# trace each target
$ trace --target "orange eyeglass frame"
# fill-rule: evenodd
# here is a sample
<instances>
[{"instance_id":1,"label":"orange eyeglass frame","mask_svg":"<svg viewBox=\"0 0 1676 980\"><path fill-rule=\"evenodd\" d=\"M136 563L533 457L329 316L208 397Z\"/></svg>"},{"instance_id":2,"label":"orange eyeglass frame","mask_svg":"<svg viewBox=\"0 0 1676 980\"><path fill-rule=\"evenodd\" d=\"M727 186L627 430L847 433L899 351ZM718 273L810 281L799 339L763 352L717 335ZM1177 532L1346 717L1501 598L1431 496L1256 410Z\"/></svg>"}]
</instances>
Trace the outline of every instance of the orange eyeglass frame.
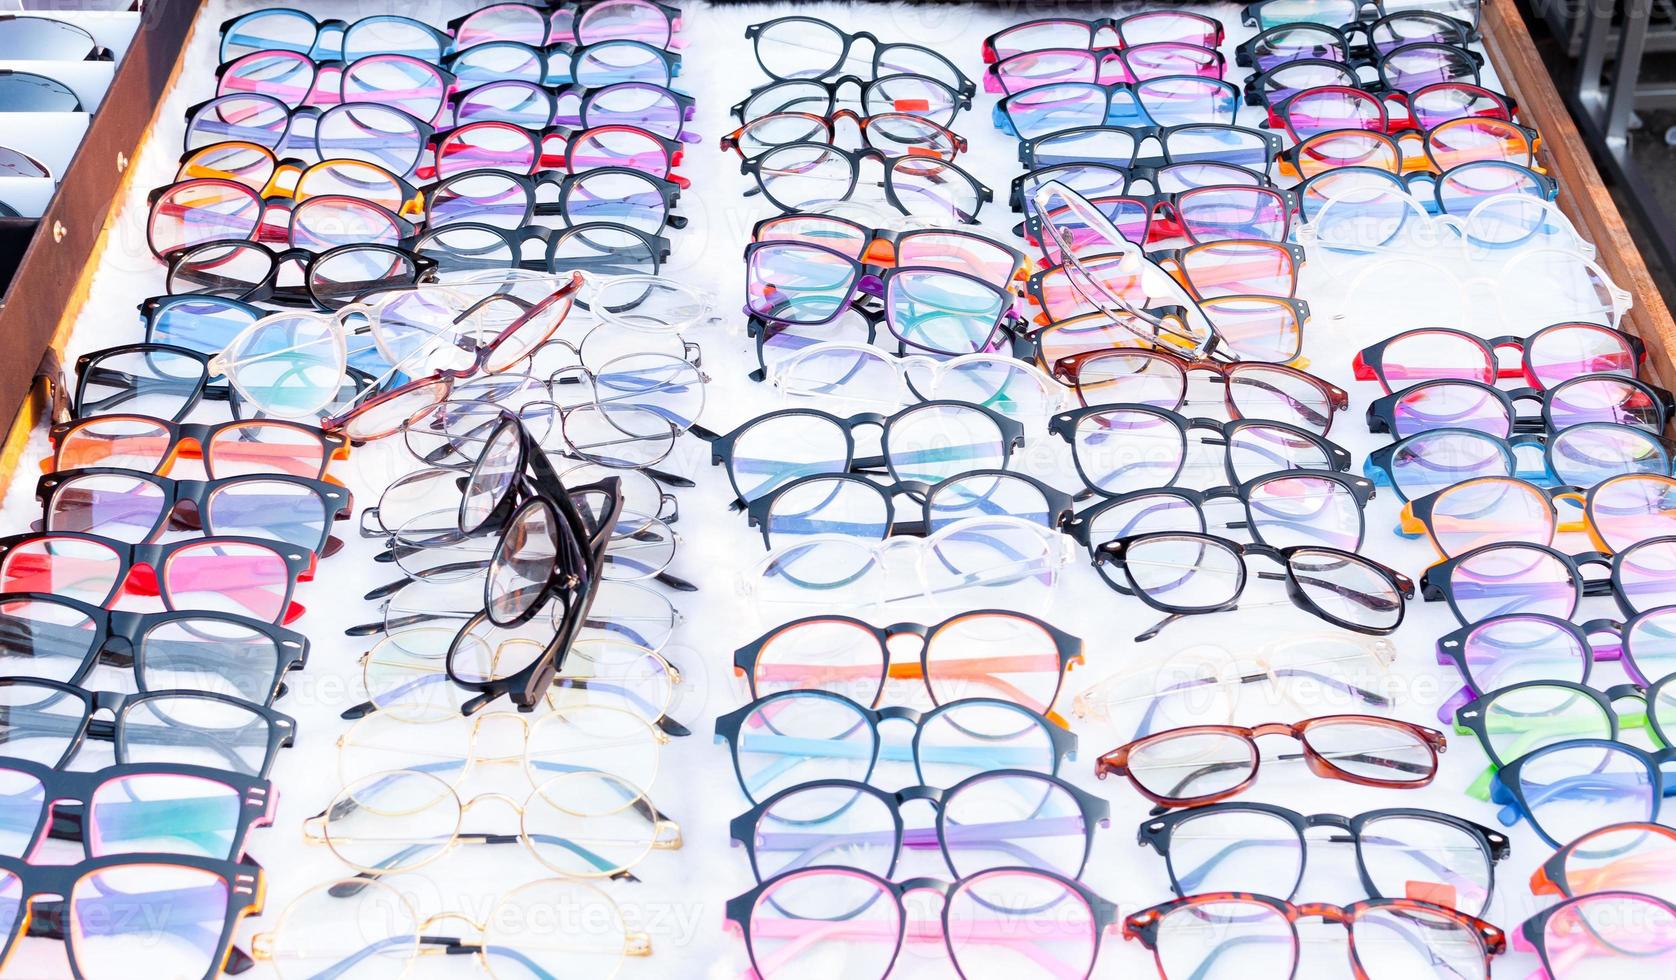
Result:
<instances>
[{"instance_id":1,"label":"orange eyeglass frame","mask_svg":"<svg viewBox=\"0 0 1676 980\"><path fill-rule=\"evenodd\" d=\"M206 453L206 443L213 446L218 435L225 431L254 427L283 428L318 438L323 450L321 466L314 471L293 473L343 486L342 480L326 471L333 460L348 460L351 455L351 444L343 436L303 424L281 419L245 419L213 424L187 424L136 414L125 415L102 415L55 424L49 432L49 439L54 448L53 454L39 463L43 473L52 473L63 469L106 464L101 461L65 463L62 455L67 437L79 431L111 423L151 424L164 432L158 436L126 436L110 437L130 440L141 439L166 445L151 473L170 476L175 462L180 459L199 460L213 479ZM275 468L274 473L294 472Z\"/></svg>"}]
</instances>

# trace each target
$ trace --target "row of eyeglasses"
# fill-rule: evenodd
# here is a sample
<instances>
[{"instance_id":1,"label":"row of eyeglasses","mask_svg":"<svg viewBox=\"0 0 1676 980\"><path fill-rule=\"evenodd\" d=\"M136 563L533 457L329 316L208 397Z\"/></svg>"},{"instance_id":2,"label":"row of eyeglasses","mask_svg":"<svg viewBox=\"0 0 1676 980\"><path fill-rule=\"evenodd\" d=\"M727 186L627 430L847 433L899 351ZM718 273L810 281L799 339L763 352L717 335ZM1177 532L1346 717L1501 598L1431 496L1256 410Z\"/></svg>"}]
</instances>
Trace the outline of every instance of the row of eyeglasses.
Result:
<instances>
[{"instance_id":1,"label":"row of eyeglasses","mask_svg":"<svg viewBox=\"0 0 1676 980\"><path fill-rule=\"evenodd\" d=\"M1270 0L1245 11L1257 33L1234 57L1256 73L1243 90L1223 80L1222 24L1187 11L1151 11L1118 19L1033 21L993 35L984 46L997 126L1022 138L1011 200L1040 269L1010 246L940 224L971 224L992 193L953 162L966 142L949 128L977 88L938 53L792 17L750 27L759 62L775 80L734 108L742 127L723 141L782 216L758 223L747 251L747 311L764 379L806 404L706 436L770 554L745 577L773 629L735 656L756 701L717 721L753 810L733 824L761 885L728 906L760 976L888 975L905 941L943 942L962 976L1038 968L1087 977L1115 910L1076 882L1107 806L1068 784L1048 789L1073 747L1052 707L1082 645L1014 604L1049 600L1063 563L1057 530L1084 544L1108 583L1166 615L1140 642L1181 617L1233 609L1251 577L1248 558L1279 562L1289 603L1340 629L1381 636L1397 629L1414 581L1359 554L1375 484L1397 488L1405 533L1429 535L1446 561L1427 572L1420 591L1457 611L1526 603L1573 609L1586 591L1578 565L1605 564L1630 624L1612 624L1660 747L1661 576L1671 455L1659 437L1670 396L1637 379L1639 342L1615 328L1625 306L1552 203L1557 184L1536 166L1537 134L1515 123L1516 102L1481 84L1475 2L1365 11L1351 4ZM1255 784L1262 736L1294 737L1314 774L1374 788L1420 788L1435 779L1443 733L1386 717L1338 714L1268 725L1158 725L1161 703L1187 689L1231 682L1215 676L1150 690L1133 741L1099 758L1097 775L1124 774L1163 813L1140 832L1168 863L1176 900L1126 918L1123 933L1155 951L1166 978L1297 968L1299 919L1320 917L1347 927L1353 960L1371 975L1485 976L1507 937L1482 919L1508 834L1434 810L1370 811L1350 819L1228 799ZM1566 771L1486 772L1473 792L1502 804L1501 825L1530 820L1550 846L1593 832L1557 854L1535 891L1569 899L1526 923L1514 943L1536 949L1551 977L1573 977L1603 957L1631 971L1676 957L1676 922L1666 893L1623 887L1643 857L1668 861L1670 832L1656 827L1660 758L1574 736L1616 737L1612 692L1544 686L1486 720L1470 670L1490 657L1577 672L1601 626L1515 621L1468 657L1462 630L1438 647L1467 683L1439 716L1478 738L1495 766L1527 750L1537 703L1586 716L1551 726L1573 751ZM1415 229L1454 235L1442 244L1502 271L1543 269L1555 250L1594 287L1528 304L1562 321L1503 313L1519 337L1418 330L1362 351L1355 377L1397 380L1368 411L1369 429L1433 440L1374 453L1361 479L1326 433L1350 394L1301 369L1307 305L1296 298L1305 241L1332 262L1377 262L1422 239ZM1298 904L1306 827L1349 827L1367 900L1345 908ZM883 581L886 554L909 549L922 593L954 618L881 630L851 616L902 598ZM1078 495L1013 470L1019 445L1043 423L1073 446ZM883 163L885 203L931 227L879 228L845 216L865 160ZM1592 805L1604 769L1626 773L1619 827L1584 821L1548 835L1540 812ZM1217 433L1230 486L1205 492L1177 487L1200 429ZM917 836L940 845L956 884L889 880ZM1410 499L1472 477L1529 475L1518 454L1565 494L1477 485L1443 503ZM1227 424L1182 416L1191 376L1221 381ZM923 930L902 911L904 894L927 886L945 893L943 930ZM1208 532L1216 500L1242 505L1248 545ZM893 679L920 679L933 711L880 706ZM1587 529L1603 555L1571 558L1549 547L1556 532ZM906 830L901 807L922 798L939 809L935 831ZM921 639L919 665L892 664L887 640L904 632ZM1512 529L1449 589L1462 550ZM861 42L873 44L872 74L836 77ZM876 790L874 772L913 764L901 793ZM1332 661L1320 650L1265 673L1270 680ZM1576 887L1590 861L1614 870L1599 889ZM864 151L833 147L843 120L859 128ZM893 747L881 724L913 725L911 749ZM1242 102L1267 113L1259 128L1234 125ZM1560 522L1552 500L1576 500L1585 520ZM857 448L858 431L882 429L880 455ZM1462 385L1403 396L1407 381ZM1518 346L1523 369L1502 367L1498 352ZM1519 401L1541 401L1541 421L1517 415ZM1517 376L1534 387L1509 392L1494 383Z\"/></svg>"},{"instance_id":2,"label":"row of eyeglasses","mask_svg":"<svg viewBox=\"0 0 1676 980\"><path fill-rule=\"evenodd\" d=\"M4 771L17 803L0 868L10 900L7 929L60 938L79 977L214 976L270 960L284 977L407 964L433 946L560 975L605 976L651 947L594 879L626 878L649 852L680 847L679 829L647 800L660 746L683 729L666 715L680 672L660 655L680 619L664 592L694 588L673 574L676 476L656 467L704 404L699 350L681 332L711 316L706 297L655 276L670 247L657 233L680 224L669 174L693 101L644 66L677 67L678 9L644 0L587 0L559 5L491 4L440 29L402 16L321 22L296 9L255 10L222 25L218 98L191 109L177 182L152 193L147 240L167 268L167 292L140 304L145 340L81 356L37 491L45 515L37 531L0 539L0 628L6 633ZM398 576L366 597L383 603L378 620L348 632L381 639L359 662L366 698L343 713L357 724L338 744L343 787L303 831L359 876L306 889L246 951L233 944L238 921L261 911L267 874L246 850L250 830L273 822L278 795L268 776L298 725L273 707L310 656L296 592L350 541L336 523L355 514L349 482L378 495L358 524ZM466 939L439 939L416 897L390 880L467 845L513 845L526 872ZM497 755L479 735L522 725L518 792L462 795L463 778ZM476 801L518 799L512 833L466 832L461 817ZM529 909L573 909L589 931L571 944L532 930ZM351 446L397 441L400 477L351 466ZM83 860L72 865L31 863L49 840L77 842ZM114 759L94 773L64 768L104 750ZM662 148L665 173L648 178L645 146ZM639 180L656 180L657 205L644 199Z\"/></svg>"}]
</instances>

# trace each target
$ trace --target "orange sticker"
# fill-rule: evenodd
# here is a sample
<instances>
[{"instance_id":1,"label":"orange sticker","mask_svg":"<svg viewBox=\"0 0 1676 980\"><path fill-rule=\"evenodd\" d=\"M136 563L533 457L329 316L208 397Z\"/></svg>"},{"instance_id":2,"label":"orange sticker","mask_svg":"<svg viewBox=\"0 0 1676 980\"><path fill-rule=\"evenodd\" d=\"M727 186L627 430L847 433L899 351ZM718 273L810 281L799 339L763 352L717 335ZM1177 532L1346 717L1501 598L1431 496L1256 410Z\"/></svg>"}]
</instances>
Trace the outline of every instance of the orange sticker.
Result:
<instances>
[{"instance_id":1,"label":"orange sticker","mask_svg":"<svg viewBox=\"0 0 1676 980\"><path fill-rule=\"evenodd\" d=\"M1437 883L1413 881L1407 881L1405 888L1405 894L1407 898L1418 901L1422 901L1448 908L1457 908L1457 890L1452 886Z\"/></svg>"},{"instance_id":2,"label":"orange sticker","mask_svg":"<svg viewBox=\"0 0 1676 980\"><path fill-rule=\"evenodd\" d=\"M895 110L904 112L919 111L928 111L930 107L929 100L923 99L902 99L904 100L893 100L893 106Z\"/></svg>"}]
</instances>

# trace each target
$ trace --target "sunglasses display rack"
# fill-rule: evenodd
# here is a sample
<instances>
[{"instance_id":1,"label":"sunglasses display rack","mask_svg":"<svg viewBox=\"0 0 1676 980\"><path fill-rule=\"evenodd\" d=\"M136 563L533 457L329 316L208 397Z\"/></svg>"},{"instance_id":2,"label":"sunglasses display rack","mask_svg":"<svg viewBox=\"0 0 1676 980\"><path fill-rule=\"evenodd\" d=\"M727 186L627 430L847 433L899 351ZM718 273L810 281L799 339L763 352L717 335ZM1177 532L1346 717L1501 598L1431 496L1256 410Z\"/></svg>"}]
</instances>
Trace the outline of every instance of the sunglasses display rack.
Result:
<instances>
[{"instance_id":1,"label":"sunglasses display rack","mask_svg":"<svg viewBox=\"0 0 1676 980\"><path fill-rule=\"evenodd\" d=\"M1075 6L453 0L401 11L339 1L161 0L130 10L20 11L83 25L109 60L0 63L61 81L85 112L0 114L0 145L41 163L51 177L0 176L22 258L0 311L0 398L19 404L0 479L0 776L13 816L0 821L0 977L208 977L927 978L1654 978L1676 970L1676 834L1664 798L1676 728L1676 454L1672 324L1509 0Z\"/></svg>"}]
</instances>

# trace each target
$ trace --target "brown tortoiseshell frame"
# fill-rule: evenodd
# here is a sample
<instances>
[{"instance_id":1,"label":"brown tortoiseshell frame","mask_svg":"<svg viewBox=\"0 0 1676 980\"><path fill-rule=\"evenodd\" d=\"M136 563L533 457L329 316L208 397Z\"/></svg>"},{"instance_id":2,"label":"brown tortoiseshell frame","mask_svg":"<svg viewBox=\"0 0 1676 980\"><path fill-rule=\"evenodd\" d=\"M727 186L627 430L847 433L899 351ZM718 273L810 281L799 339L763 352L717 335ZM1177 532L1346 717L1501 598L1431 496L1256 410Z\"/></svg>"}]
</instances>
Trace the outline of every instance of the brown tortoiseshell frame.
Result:
<instances>
[{"instance_id":1,"label":"brown tortoiseshell frame","mask_svg":"<svg viewBox=\"0 0 1676 980\"><path fill-rule=\"evenodd\" d=\"M1170 351L1158 349L1122 348L1088 351L1061 358L1051 366L1052 377L1075 390L1080 405L1091 405L1081 384L1080 374L1084 364L1091 360L1120 356L1130 357L1137 356L1157 358L1178 369L1183 377L1181 401L1185 402L1188 373L1201 371L1217 374L1224 388L1225 408L1231 418L1242 418L1233 402L1232 376L1242 370L1259 369L1284 373L1321 391L1326 397L1333 411L1347 411L1349 406L1348 393L1343 389L1307 372L1287 365L1262 362L1222 361L1207 359L1192 360ZM1332 419L1330 414L1323 431L1330 428ZM1097 400L1094 404L1105 404Z\"/></svg>"},{"instance_id":2,"label":"brown tortoiseshell frame","mask_svg":"<svg viewBox=\"0 0 1676 980\"><path fill-rule=\"evenodd\" d=\"M1373 898L1342 906L1325 903L1308 903L1300 905L1268 896L1245 892L1219 892L1179 898L1132 914L1123 921L1124 939L1138 941L1156 957L1161 977L1166 976L1157 944L1159 925L1166 916L1182 909L1200 905L1236 902L1266 906L1284 916L1293 930L1293 960L1295 969L1299 954L1296 925L1301 919L1314 918L1345 925L1348 936L1348 957L1354 980L1370 980L1355 948L1352 924L1365 913L1381 910L1405 911L1450 920L1465 927L1478 937L1483 949L1486 976L1490 975L1491 958L1507 951L1506 937L1502 930L1481 919L1447 907L1407 898Z\"/></svg>"},{"instance_id":3,"label":"brown tortoiseshell frame","mask_svg":"<svg viewBox=\"0 0 1676 980\"><path fill-rule=\"evenodd\" d=\"M1302 757L1315 776L1367 786L1389 788L1421 788L1431 783L1437 773L1437 756L1447 749L1443 732L1393 719L1351 714L1335 714L1306 719L1295 724L1269 723L1252 727L1225 725L1186 726L1159 732L1131 742L1109 752L1097 759L1094 772L1101 780L1113 774L1129 777L1131 784L1146 797L1161 806L1178 807L1218 802L1242 793L1255 782L1261 761L1255 739L1270 735L1283 735L1298 740L1303 747ZM1156 794L1141 784L1129 771L1129 758L1136 748L1152 741L1192 735L1232 735L1245 739L1250 753L1250 774L1238 784L1223 792L1201 796L1180 798ZM1351 722L1394 729L1417 738L1430 749L1430 771L1421 779L1400 782L1369 779L1342 770L1314 749L1307 738L1309 730L1328 723Z\"/></svg>"}]
</instances>

